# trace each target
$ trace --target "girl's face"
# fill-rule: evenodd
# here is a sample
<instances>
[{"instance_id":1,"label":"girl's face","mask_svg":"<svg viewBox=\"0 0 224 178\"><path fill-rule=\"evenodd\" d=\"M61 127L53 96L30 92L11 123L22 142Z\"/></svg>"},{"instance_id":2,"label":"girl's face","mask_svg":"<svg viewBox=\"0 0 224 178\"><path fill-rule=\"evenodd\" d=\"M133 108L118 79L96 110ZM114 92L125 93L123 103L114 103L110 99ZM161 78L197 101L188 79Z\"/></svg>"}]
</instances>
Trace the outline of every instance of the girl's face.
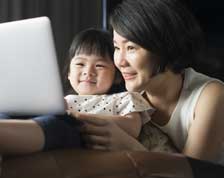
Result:
<instances>
[{"instance_id":1,"label":"girl's face","mask_svg":"<svg viewBox=\"0 0 224 178\"><path fill-rule=\"evenodd\" d=\"M116 67L120 70L125 81L126 89L129 91L137 91L139 92L145 89L149 83L152 74L152 70L153 66L151 61L151 55L149 51L148 51L136 44L119 35L116 31L113 32L114 36L114 45L115 49L114 54L114 59Z\"/></svg>"},{"instance_id":2,"label":"girl's face","mask_svg":"<svg viewBox=\"0 0 224 178\"><path fill-rule=\"evenodd\" d=\"M108 92L112 85L114 80L115 74L115 67L112 60L108 57L104 57L95 55L91 55L79 54L74 56L74 57L71 61L70 67L70 71L68 77L69 80L74 90L80 95L81 95L104 94Z\"/></svg>"}]
</instances>

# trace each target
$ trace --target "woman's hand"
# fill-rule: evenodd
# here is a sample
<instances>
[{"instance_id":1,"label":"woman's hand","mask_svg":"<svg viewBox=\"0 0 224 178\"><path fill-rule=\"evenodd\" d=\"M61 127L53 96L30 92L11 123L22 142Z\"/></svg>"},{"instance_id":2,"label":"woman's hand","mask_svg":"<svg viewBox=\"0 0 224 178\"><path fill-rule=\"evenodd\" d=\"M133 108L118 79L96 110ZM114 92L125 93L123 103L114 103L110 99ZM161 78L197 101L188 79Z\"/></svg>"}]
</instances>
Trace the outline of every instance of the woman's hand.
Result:
<instances>
[{"instance_id":1,"label":"woman's hand","mask_svg":"<svg viewBox=\"0 0 224 178\"><path fill-rule=\"evenodd\" d=\"M114 116L103 115L91 114L76 113L72 113L72 115L76 117L76 118L84 123L81 127L81 131L83 134L84 139L88 148L104 150L146 150L136 139L129 135L116 124L113 120Z\"/></svg>"}]
</instances>

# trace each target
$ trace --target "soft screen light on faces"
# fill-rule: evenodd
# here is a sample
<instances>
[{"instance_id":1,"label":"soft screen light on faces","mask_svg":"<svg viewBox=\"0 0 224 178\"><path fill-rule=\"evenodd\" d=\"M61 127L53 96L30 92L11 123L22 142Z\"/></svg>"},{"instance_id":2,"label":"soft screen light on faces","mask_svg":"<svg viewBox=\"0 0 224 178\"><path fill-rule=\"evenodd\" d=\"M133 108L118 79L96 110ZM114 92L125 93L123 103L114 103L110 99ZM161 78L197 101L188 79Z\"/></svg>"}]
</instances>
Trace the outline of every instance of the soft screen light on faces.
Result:
<instances>
[{"instance_id":1,"label":"soft screen light on faces","mask_svg":"<svg viewBox=\"0 0 224 178\"><path fill-rule=\"evenodd\" d=\"M128 40L114 31L114 45L115 49L114 54L114 59L116 67L120 70L125 81L125 85L127 90L130 91L136 91L140 92L144 90L145 90L151 79L153 66L152 64L151 53L140 46Z\"/></svg>"}]
</instances>

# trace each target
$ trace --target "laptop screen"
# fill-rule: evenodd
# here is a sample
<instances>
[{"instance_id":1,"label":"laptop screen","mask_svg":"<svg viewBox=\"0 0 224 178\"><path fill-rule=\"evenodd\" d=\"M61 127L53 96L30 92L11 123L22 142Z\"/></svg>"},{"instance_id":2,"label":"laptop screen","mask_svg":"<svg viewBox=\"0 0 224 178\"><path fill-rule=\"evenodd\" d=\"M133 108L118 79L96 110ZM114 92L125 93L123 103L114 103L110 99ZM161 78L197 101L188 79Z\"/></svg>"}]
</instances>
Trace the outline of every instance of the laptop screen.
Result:
<instances>
[{"instance_id":1,"label":"laptop screen","mask_svg":"<svg viewBox=\"0 0 224 178\"><path fill-rule=\"evenodd\" d=\"M63 94L63 88L61 83L59 69L56 54L50 20L46 17L39 17L30 19L15 21L0 24L0 82L1 80L0 89L0 112L6 113L10 115L31 115L54 114L60 114L65 112Z\"/></svg>"}]
</instances>

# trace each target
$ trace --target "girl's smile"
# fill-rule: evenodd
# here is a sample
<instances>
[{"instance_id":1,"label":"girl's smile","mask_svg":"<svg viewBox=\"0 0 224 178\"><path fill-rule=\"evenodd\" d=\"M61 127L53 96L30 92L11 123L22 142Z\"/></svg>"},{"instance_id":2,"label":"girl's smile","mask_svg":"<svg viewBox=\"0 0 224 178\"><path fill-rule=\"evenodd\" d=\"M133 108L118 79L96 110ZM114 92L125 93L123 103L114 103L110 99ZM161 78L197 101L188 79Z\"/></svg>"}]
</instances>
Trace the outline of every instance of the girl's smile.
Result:
<instances>
[{"instance_id":1,"label":"girl's smile","mask_svg":"<svg viewBox=\"0 0 224 178\"><path fill-rule=\"evenodd\" d=\"M96 55L91 54L93 55L78 54L72 59L70 67L70 71L68 77L69 80L71 84L74 89L79 95L83 95L100 94L107 93L111 87L113 83L115 75L115 67L112 60L108 57L104 57Z\"/></svg>"}]
</instances>

